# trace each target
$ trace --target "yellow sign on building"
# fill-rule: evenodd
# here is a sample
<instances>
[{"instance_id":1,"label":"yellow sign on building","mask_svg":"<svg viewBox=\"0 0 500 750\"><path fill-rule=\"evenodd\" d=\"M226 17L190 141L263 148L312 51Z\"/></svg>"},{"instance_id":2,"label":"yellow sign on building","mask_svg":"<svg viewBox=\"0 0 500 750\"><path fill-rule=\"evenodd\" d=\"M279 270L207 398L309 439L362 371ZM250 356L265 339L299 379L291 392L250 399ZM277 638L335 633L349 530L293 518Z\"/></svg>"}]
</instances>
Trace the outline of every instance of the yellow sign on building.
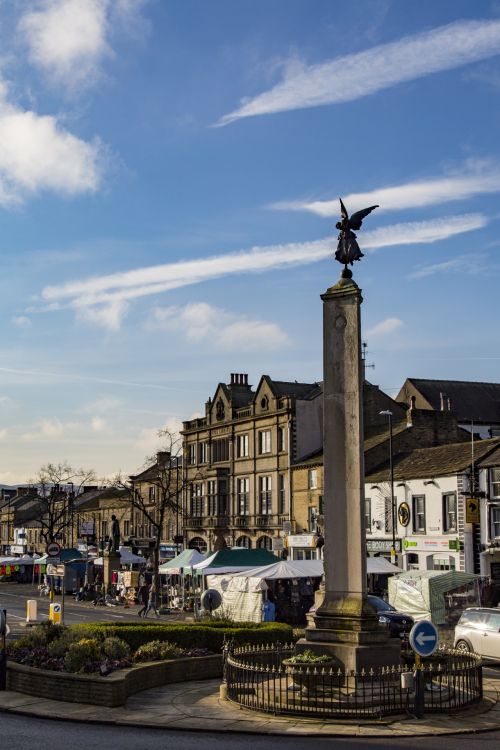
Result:
<instances>
[{"instance_id":1,"label":"yellow sign on building","mask_svg":"<svg viewBox=\"0 0 500 750\"><path fill-rule=\"evenodd\" d=\"M475 498L466 498L466 523L479 524L480 522L480 508L479 499Z\"/></svg>"}]
</instances>

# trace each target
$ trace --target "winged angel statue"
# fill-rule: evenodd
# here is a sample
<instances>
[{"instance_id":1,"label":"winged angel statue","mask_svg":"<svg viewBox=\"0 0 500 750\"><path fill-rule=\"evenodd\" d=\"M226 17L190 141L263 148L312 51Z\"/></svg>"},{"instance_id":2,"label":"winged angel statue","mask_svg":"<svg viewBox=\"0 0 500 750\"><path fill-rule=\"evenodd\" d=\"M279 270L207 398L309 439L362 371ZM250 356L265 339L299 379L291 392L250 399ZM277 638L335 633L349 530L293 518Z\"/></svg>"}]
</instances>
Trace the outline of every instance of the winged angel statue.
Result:
<instances>
[{"instance_id":1,"label":"winged angel statue","mask_svg":"<svg viewBox=\"0 0 500 750\"><path fill-rule=\"evenodd\" d=\"M342 220L336 223L336 228L340 230L338 237L338 246L335 255L336 260L345 265L346 269L348 264L353 265L353 261L359 261L363 256L356 239L356 235L353 230L358 230L361 228L363 219L376 208L380 206L376 205L355 212L350 218L341 198L340 200L341 214Z\"/></svg>"}]
</instances>

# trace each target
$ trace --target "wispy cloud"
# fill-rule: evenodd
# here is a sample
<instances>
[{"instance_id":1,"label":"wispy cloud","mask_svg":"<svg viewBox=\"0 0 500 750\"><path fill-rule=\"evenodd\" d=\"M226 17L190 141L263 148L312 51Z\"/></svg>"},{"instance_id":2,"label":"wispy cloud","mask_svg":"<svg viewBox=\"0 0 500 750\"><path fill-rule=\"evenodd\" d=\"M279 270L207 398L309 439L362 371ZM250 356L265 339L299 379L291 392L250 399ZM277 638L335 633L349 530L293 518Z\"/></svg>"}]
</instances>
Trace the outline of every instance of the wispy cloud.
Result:
<instances>
[{"instance_id":1,"label":"wispy cloud","mask_svg":"<svg viewBox=\"0 0 500 750\"><path fill-rule=\"evenodd\" d=\"M60 381L97 383L107 385L116 385L126 387L134 387L152 389L157 389L171 391L173 386L153 383L123 380L90 376L69 372L61 372L9 367L1 366L0 373L30 378L45 378L52 382L62 382Z\"/></svg>"},{"instance_id":2,"label":"wispy cloud","mask_svg":"<svg viewBox=\"0 0 500 750\"><path fill-rule=\"evenodd\" d=\"M198 342L209 341L210 345L222 350L256 350L281 348L289 343L288 336L277 324L259 320L252 320L238 316L206 303L195 303L182 307L153 308L148 327L153 328L161 328L178 331L190 341Z\"/></svg>"},{"instance_id":3,"label":"wispy cloud","mask_svg":"<svg viewBox=\"0 0 500 750\"><path fill-rule=\"evenodd\" d=\"M131 28L135 34L138 28L145 29L140 23L140 11L144 0L41 0L31 4L21 16L18 25L18 32L27 46L29 61L42 70L49 81L74 93L93 84L100 79L104 60L113 56L110 38L114 30Z\"/></svg>"},{"instance_id":4,"label":"wispy cloud","mask_svg":"<svg viewBox=\"0 0 500 750\"><path fill-rule=\"evenodd\" d=\"M388 335L393 333L404 325L403 321L398 318L390 317L385 319L366 331L366 336L372 337Z\"/></svg>"},{"instance_id":5,"label":"wispy cloud","mask_svg":"<svg viewBox=\"0 0 500 750\"><path fill-rule=\"evenodd\" d=\"M485 161L470 160L462 171L444 176L410 182L388 187L383 187L367 192L350 194L342 197L349 210L355 210L376 203L380 205L377 212L422 207L466 199L480 194L500 192L500 168ZM337 216L339 212L339 202L336 198L332 200L308 200L282 201L271 204L270 208L280 210L307 211L323 217Z\"/></svg>"},{"instance_id":6,"label":"wispy cloud","mask_svg":"<svg viewBox=\"0 0 500 750\"><path fill-rule=\"evenodd\" d=\"M27 328L31 326L31 322L30 318L24 315L16 315L11 318L13 324L18 327L21 328Z\"/></svg>"},{"instance_id":7,"label":"wispy cloud","mask_svg":"<svg viewBox=\"0 0 500 750\"><path fill-rule=\"evenodd\" d=\"M447 261L421 266L409 275L408 278L413 279L419 279L426 278L433 275L441 273L456 272L472 274L482 273L485 266L484 262L486 257L484 254L474 254L474 256L458 256Z\"/></svg>"},{"instance_id":8,"label":"wispy cloud","mask_svg":"<svg viewBox=\"0 0 500 750\"><path fill-rule=\"evenodd\" d=\"M116 311L118 302L160 293L234 274L263 272L283 267L306 264L323 260L332 254L336 241L331 237L309 242L255 247L250 250L194 260L141 268L125 272L69 282L56 286L43 288L42 297L48 304L48 310L72 307L78 311L92 309L90 316L86 315L87 320L93 318L99 325L109 315L117 324ZM427 221L397 224L380 228L363 234L362 249L373 250L381 247L410 244L431 243L462 233L472 231L484 227L489 221L481 214L466 214Z\"/></svg>"},{"instance_id":9,"label":"wispy cloud","mask_svg":"<svg viewBox=\"0 0 500 750\"><path fill-rule=\"evenodd\" d=\"M322 105L352 101L401 83L498 55L500 51L500 21L496 20L481 21L460 21L415 35L404 37L395 42L377 46L362 52L339 57L320 64L307 65L298 60L291 60L286 65L283 80L271 89L252 98L242 100L241 106L218 121L217 125L222 126L242 118Z\"/></svg>"}]
</instances>

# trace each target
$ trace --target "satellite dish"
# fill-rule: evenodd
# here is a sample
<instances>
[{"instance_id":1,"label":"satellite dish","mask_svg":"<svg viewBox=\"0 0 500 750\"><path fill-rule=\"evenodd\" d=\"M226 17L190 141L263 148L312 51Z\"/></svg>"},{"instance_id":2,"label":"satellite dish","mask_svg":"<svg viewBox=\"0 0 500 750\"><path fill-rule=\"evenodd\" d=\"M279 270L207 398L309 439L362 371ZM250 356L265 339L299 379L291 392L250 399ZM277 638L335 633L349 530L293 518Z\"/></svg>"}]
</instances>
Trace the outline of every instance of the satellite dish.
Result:
<instances>
[{"instance_id":1,"label":"satellite dish","mask_svg":"<svg viewBox=\"0 0 500 750\"><path fill-rule=\"evenodd\" d=\"M203 609L211 612L221 606L222 602L222 597L219 591L215 589L208 589L201 595L201 605Z\"/></svg>"}]
</instances>

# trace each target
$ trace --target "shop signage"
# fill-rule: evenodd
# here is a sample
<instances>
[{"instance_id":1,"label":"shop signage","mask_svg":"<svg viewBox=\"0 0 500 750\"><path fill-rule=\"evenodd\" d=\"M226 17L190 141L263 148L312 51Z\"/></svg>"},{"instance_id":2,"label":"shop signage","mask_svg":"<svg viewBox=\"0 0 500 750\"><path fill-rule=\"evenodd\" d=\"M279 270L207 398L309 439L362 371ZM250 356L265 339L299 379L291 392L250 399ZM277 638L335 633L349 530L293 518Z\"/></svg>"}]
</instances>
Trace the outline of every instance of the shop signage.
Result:
<instances>
[{"instance_id":1,"label":"shop signage","mask_svg":"<svg viewBox=\"0 0 500 750\"><path fill-rule=\"evenodd\" d=\"M312 534L300 534L296 535L289 535L287 539L287 547L300 547L311 548L315 547L315 536Z\"/></svg>"},{"instance_id":2,"label":"shop signage","mask_svg":"<svg viewBox=\"0 0 500 750\"><path fill-rule=\"evenodd\" d=\"M83 521L80 526L80 535L83 536L93 536L94 534L94 522L92 521Z\"/></svg>"},{"instance_id":3,"label":"shop signage","mask_svg":"<svg viewBox=\"0 0 500 750\"><path fill-rule=\"evenodd\" d=\"M420 539L416 539L406 538L403 543L404 549L407 550L421 550L438 551L451 550L460 551L460 540L457 538L428 538L424 537Z\"/></svg>"},{"instance_id":4,"label":"shop signage","mask_svg":"<svg viewBox=\"0 0 500 750\"><path fill-rule=\"evenodd\" d=\"M392 548L392 539L366 539L366 546L367 552L390 552ZM396 538L395 543L395 552L401 552L401 540Z\"/></svg>"},{"instance_id":5,"label":"shop signage","mask_svg":"<svg viewBox=\"0 0 500 750\"><path fill-rule=\"evenodd\" d=\"M411 518L411 513L410 508L407 502L401 502L398 508L398 519L401 526L406 527L408 526Z\"/></svg>"},{"instance_id":6,"label":"shop signage","mask_svg":"<svg viewBox=\"0 0 500 750\"><path fill-rule=\"evenodd\" d=\"M466 498L466 523L479 524L480 522L480 509L479 500L476 498Z\"/></svg>"}]
</instances>

